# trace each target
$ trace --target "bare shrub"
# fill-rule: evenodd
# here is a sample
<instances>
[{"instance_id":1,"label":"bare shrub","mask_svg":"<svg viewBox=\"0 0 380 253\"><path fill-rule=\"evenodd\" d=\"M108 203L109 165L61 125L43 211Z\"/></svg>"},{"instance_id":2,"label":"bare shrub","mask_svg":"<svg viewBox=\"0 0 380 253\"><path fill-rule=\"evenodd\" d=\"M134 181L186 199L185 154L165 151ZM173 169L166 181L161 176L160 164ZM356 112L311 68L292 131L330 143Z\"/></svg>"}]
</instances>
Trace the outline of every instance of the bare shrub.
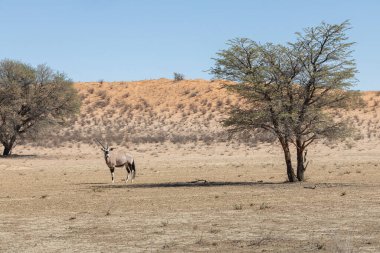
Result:
<instances>
[{"instance_id":1,"label":"bare shrub","mask_svg":"<svg viewBox=\"0 0 380 253\"><path fill-rule=\"evenodd\" d=\"M197 91L195 91L191 92L191 94L189 96L190 98L195 97L199 94L198 93Z\"/></svg>"},{"instance_id":2,"label":"bare shrub","mask_svg":"<svg viewBox=\"0 0 380 253\"><path fill-rule=\"evenodd\" d=\"M88 93L91 94L95 93L94 92L94 87L93 89L92 87L88 89Z\"/></svg>"},{"instance_id":3,"label":"bare shrub","mask_svg":"<svg viewBox=\"0 0 380 253\"><path fill-rule=\"evenodd\" d=\"M267 203L263 202L260 206L259 209L262 210L270 208L270 207Z\"/></svg>"},{"instance_id":4,"label":"bare shrub","mask_svg":"<svg viewBox=\"0 0 380 253\"><path fill-rule=\"evenodd\" d=\"M198 108L197 105L196 105L192 103L189 105L189 109L194 113L197 113L198 112Z\"/></svg>"},{"instance_id":5,"label":"bare shrub","mask_svg":"<svg viewBox=\"0 0 380 253\"><path fill-rule=\"evenodd\" d=\"M97 95L102 99L106 99L108 95L107 96L107 91L105 90L99 90L96 92L96 96Z\"/></svg>"},{"instance_id":6,"label":"bare shrub","mask_svg":"<svg viewBox=\"0 0 380 253\"><path fill-rule=\"evenodd\" d=\"M242 210L243 208L242 204L235 204L234 206L234 210Z\"/></svg>"},{"instance_id":7,"label":"bare shrub","mask_svg":"<svg viewBox=\"0 0 380 253\"><path fill-rule=\"evenodd\" d=\"M217 100L216 105L217 108L219 108L223 106L223 101L221 100Z\"/></svg>"},{"instance_id":8,"label":"bare shrub","mask_svg":"<svg viewBox=\"0 0 380 253\"><path fill-rule=\"evenodd\" d=\"M108 109L106 112L106 116L107 114L110 118L111 117L115 114L116 110L113 108Z\"/></svg>"},{"instance_id":9,"label":"bare shrub","mask_svg":"<svg viewBox=\"0 0 380 253\"><path fill-rule=\"evenodd\" d=\"M202 99L200 103L202 103L200 104L204 106L208 104L208 100L206 99Z\"/></svg>"},{"instance_id":10,"label":"bare shrub","mask_svg":"<svg viewBox=\"0 0 380 253\"><path fill-rule=\"evenodd\" d=\"M107 106L107 104L108 106L110 102L110 98L108 97L106 97L106 98L102 100L98 100L94 102L93 106L95 107L93 108L102 108Z\"/></svg>"},{"instance_id":11,"label":"bare shrub","mask_svg":"<svg viewBox=\"0 0 380 253\"><path fill-rule=\"evenodd\" d=\"M142 105L143 108L145 109L149 107L150 107L150 106L146 99L142 98L141 97L140 101Z\"/></svg>"},{"instance_id":12,"label":"bare shrub","mask_svg":"<svg viewBox=\"0 0 380 253\"><path fill-rule=\"evenodd\" d=\"M185 107L184 104L180 103L178 104L176 105L178 106L176 106L178 110L181 110Z\"/></svg>"}]
</instances>

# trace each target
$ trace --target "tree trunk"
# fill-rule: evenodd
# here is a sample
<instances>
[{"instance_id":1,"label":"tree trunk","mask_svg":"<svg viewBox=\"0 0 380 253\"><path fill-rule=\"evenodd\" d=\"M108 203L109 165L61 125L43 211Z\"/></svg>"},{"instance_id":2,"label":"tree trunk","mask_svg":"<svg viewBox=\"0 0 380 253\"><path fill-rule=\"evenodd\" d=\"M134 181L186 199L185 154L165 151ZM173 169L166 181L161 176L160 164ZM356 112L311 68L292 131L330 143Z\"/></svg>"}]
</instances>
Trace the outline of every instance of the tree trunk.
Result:
<instances>
[{"instance_id":1,"label":"tree trunk","mask_svg":"<svg viewBox=\"0 0 380 253\"><path fill-rule=\"evenodd\" d=\"M288 143L284 142L282 142L282 148L283 148L286 165L288 178L289 182L296 182L297 180L297 178L294 172L292 165L291 159L291 155Z\"/></svg>"},{"instance_id":2,"label":"tree trunk","mask_svg":"<svg viewBox=\"0 0 380 253\"><path fill-rule=\"evenodd\" d=\"M12 148L8 147L9 146L4 146L3 155L3 156L7 156L11 154Z\"/></svg>"},{"instance_id":3,"label":"tree trunk","mask_svg":"<svg viewBox=\"0 0 380 253\"><path fill-rule=\"evenodd\" d=\"M304 158L304 154L303 149L299 148L297 148L297 179L300 181L304 181L304 174L306 167L305 169Z\"/></svg>"},{"instance_id":4,"label":"tree trunk","mask_svg":"<svg viewBox=\"0 0 380 253\"><path fill-rule=\"evenodd\" d=\"M2 142L3 146L4 146L3 155L4 156L6 156L11 155L12 151L13 148L16 140L16 136L13 136L10 140L6 142Z\"/></svg>"}]
</instances>

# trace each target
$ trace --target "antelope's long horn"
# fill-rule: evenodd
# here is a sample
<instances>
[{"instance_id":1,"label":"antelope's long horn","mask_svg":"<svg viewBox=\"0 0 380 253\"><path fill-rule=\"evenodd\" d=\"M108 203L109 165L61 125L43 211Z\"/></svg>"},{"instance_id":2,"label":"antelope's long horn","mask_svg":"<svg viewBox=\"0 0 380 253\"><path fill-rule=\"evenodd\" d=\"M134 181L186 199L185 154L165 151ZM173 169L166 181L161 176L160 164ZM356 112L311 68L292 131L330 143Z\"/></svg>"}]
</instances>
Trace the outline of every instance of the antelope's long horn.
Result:
<instances>
[{"instance_id":1,"label":"antelope's long horn","mask_svg":"<svg viewBox=\"0 0 380 253\"><path fill-rule=\"evenodd\" d=\"M97 142L105 149L105 146L97 139L94 140Z\"/></svg>"}]
</instances>

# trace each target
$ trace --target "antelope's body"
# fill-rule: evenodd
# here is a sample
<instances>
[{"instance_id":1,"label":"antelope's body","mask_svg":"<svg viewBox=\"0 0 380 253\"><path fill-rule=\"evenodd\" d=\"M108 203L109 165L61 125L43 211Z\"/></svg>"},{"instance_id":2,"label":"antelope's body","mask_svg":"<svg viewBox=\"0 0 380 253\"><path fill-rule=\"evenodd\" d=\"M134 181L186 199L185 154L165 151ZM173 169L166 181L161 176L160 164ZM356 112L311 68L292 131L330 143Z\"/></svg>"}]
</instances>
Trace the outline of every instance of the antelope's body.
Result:
<instances>
[{"instance_id":1,"label":"antelope's body","mask_svg":"<svg viewBox=\"0 0 380 253\"><path fill-rule=\"evenodd\" d=\"M127 171L126 184L131 176L132 183L134 179L136 174L135 162L133 158L130 154L128 154L123 151L113 151L116 149L108 147L108 144L105 146L98 141L97 141L102 147L102 151L104 152L104 156L106 163L110 170L112 178L112 183L114 183L114 171L116 167L125 167Z\"/></svg>"}]
</instances>

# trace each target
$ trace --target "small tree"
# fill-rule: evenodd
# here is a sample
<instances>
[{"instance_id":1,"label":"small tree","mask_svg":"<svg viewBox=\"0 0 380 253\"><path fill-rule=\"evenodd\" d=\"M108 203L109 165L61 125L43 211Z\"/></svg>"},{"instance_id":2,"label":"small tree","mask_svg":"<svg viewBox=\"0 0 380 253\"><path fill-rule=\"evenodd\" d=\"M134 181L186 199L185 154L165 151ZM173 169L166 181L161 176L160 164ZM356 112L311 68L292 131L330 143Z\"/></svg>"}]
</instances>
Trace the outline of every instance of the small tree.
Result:
<instances>
[{"instance_id":1,"label":"small tree","mask_svg":"<svg viewBox=\"0 0 380 253\"><path fill-rule=\"evenodd\" d=\"M176 81L181 81L185 79L185 76L184 75L180 73L174 72L173 74L175 82Z\"/></svg>"},{"instance_id":2,"label":"small tree","mask_svg":"<svg viewBox=\"0 0 380 253\"><path fill-rule=\"evenodd\" d=\"M4 147L3 156L11 155L12 149L16 143L17 139L27 137L35 137L44 130L51 125L64 123L66 118L78 112L80 105L79 97L70 80L63 73L54 72L45 65L40 65L35 68L27 64L18 61L10 60L2 60L0 63L0 141Z\"/></svg>"},{"instance_id":3,"label":"small tree","mask_svg":"<svg viewBox=\"0 0 380 253\"><path fill-rule=\"evenodd\" d=\"M306 168L306 148L316 140L325 138L332 140L347 137L350 133L347 123L334 118L335 110L346 110L357 94L348 90L354 85L355 64L351 56L351 43L345 34L350 27L347 21L340 24L332 25L323 23L316 27L304 29L303 33L298 33L296 42L285 45L276 45L269 43L261 45L249 39L240 38L229 41L229 48L218 52L214 67L210 71L215 77L229 80L235 82L224 85L227 89L238 94L246 102L243 106L233 108L224 124L232 132L271 132L278 140L283 150L286 164L288 178L290 182L303 181ZM293 170L290 147L293 144L296 150L297 174Z\"/></svg>"}]
</instances>

